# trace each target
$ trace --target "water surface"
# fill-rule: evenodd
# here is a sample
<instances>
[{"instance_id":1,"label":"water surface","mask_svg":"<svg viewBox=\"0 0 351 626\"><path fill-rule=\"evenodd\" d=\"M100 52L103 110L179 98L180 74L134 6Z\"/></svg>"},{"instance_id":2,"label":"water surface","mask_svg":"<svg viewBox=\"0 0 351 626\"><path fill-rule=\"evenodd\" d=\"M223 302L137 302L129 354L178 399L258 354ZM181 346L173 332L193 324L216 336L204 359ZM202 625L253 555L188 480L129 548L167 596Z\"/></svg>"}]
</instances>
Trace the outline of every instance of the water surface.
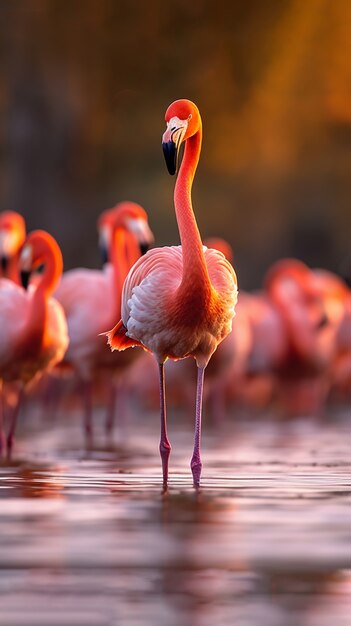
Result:
<instances>
[{"instance_id":1,"label":"water surface","mask_svg":"<svg viewBox=\"0 0 351 626\"><path fill-rule=\"evenodd\" d=\"M219 431L205 427L203 451L204 465L202 487L198 493L193 490L189 465L193 438L190 424L170 417L170 434L172 445L169 492L162 495L158 451L158 416L149 414L134 419L125 444L117 435L115 444L107 446L97 424L97 446L87 454L82 448L78 414L40 424L28 418L20 435L13 463L0 465L0 626L111 626L115 625L272 626L344 626L351 624L351 430L346 413L341 419L331 415L323 424L308 419L283 424L273 420L246 420L238 425L230 421Z\"/></svg>"}]
</instances>

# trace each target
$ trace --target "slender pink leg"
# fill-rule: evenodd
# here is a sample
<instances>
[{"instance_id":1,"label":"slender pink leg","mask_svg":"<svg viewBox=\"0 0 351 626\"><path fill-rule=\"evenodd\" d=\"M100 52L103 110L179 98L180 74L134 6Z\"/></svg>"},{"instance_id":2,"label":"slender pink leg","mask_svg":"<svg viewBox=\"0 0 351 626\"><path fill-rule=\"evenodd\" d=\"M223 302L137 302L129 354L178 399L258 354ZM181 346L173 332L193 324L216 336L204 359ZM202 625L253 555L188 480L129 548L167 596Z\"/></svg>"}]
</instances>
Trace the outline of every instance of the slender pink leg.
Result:
<instances>
[{"instance_id":1,"label":"slender pink leg","mask_svg":"<svg viewBox=\"0 0 351 626\"><path fill-rule=\"evenodd\" d=\"M201 425L202 405L204 374L205 368L198 368L197 380L196 401L195 429L195 433L193 455L191 461L191 470L192 470L194 486L199 488L202 466L200 454Z\"/></svg>"},{"instance_id":2,"label":"slender pink leg","mask_svg":"<svg viewBox=\"0 0 351 626\"><path fill-rule=\"evenodd\" d=\"M15 432L17 424L17 420L18 416L22 403L24 395L22 387L19 391L17 401L15 406L12 411L10 422L10 426L9 431L7 435L7 459L11 459L12 452Z\"/></svg>"},{"instance_id":3,"label":"slender pink leg","mask_svg":"<svg viewBox=\"0 0 351 626\"><path fill-rule=\"evenodd\" d=\"M91 381L82 381L82 388L84 407L84 426L86 447L88 448L92 447L93 441L92 415L93 411L93 401L92 394L93 390Z\"/></svg>"},{"instance_id":4,"label":"slender pink leg","mask_svg":"<svg viewBox=\"0 0 351 626\"><path fill-rule=\"evenodd\" d=\"M211 405L212 413L212 419L215 426L220 427L225 423L226 414L225 397L225 392L223 388L218 384L215 389L213 389L209 398L209 401Z\"/></svg>"},{"instance_id":5,"label":"slender pink leg","mask_svg":"<svg viewBox=\"0 0 351 626\"><path fill-rule=\"evenodd\" d=\"M113 433L115 418L117 391L118 391L116 383L112 381L110 382L109 399L106 419L105 426L105 430L107 438L110 439Z\"/></svg>"},{"instance_id":6,"label":"slender pink leg","mask_svg":"<svg viewBox=\"0 0 351 626\"><path fill-rule=\"evenodd\" d=\"M163 476L163 486L165 490L167 488L168 480L168 463L171 450L171 446L167 434L166 412L165 393L164 368L164 363L159 363L159 370L160 392L160 404L161 426L160 443L159 448L162 462Z\"/></svg>"},{"instance_id":7,"label":"slender pink leg","mask_svg":"<svg viewBox=\"0 0 351 626\"><path fill-rule=\"evenodd\" d=\"M3 455L5 449L6 441L4 430L4 402L2 392L2 385L0 380L0 459Z\"/></svg>"}]
</instances>

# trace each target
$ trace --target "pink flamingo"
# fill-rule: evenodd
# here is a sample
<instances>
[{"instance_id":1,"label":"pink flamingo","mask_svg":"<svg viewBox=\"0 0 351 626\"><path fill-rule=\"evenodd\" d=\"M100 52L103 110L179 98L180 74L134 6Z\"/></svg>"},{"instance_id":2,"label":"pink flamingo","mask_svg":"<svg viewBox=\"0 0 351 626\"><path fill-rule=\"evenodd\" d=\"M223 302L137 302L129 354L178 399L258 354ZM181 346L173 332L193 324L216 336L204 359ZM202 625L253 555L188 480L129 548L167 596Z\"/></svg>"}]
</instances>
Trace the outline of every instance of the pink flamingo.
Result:
<instances>
[{"instance_id":1,"label":"pink flamingo","mask_svg":"<svg viewBox=\"0 0 351 626\"><path fill-rule=\"evenodd\" d=\"M7 278L13 281L17 284L21 284L18 273L18 262L20 250L24 243L26 235L26 230L24 218L19 213L12 211L5 211L0 214L0 278Z\"/></svg>"},{"instance_id":2,"label":"pink flamingo","mask_svg":"<svg viewBox=\"0 0 351 626\"><path fill-rule=\"evenodd\" d=\"M237 298L237 280L233 268L221 253L212 249L204 249L192 207L191 194L192 185L200 154L202 137L202 122L197 106L188 100L178 100L169 106L165 116L167 128L163 136L163 148L167 166L170 174L175 174L178 154L181 143L185 142L184 155L175 187L174 198L176 215L182 245L152 249L132 267L124 284L122 298L122 319L107 335L111 350L120 350L139 345L154 353L159 365L161 420L160 452L162 461L164 489L167 487L169 457L171 448L167 433L164 376L164 362L169 358L176 360L191 356L195 358L198 370L197 380L194 448L191 463L194 486L199 487L202 466L200 452L201 417L204 371L217 346L230 332Z\"/></svg>"},{"instance_id":3,"label":"pink flamingo","mask_svg":"<svg viewBox=\"0 0 351 626\"><path fill-rule=\"evenodd\" d=\"M338 395L349 395L351 378L351 291L345 282L338 276L327 270L318 269L313 271L314 278L316 287L319 291L323 302L326 319L326 322L321 330L321 339L326 349L328 345L331 356L328 374L329 384L332 391L336 391Z\"/></svg>"},{"instance_id":4,"label":"pink flamingo","mask_svg":"<svg viewBox=\"0 0 351 626\"><path fill-rule=\"evenodd\" d=\"M52 236L43 231L33 231L27 238L21 253L19 261L23 283L27 287L31 272L43 265L44 269L34 288L26 290L7 279L0 279L0 326L2 330L0 337L0 384L15 383L17 396L7 437L7 454L11 455L17 416L24 388L62 359L68 345L68 338L66 320L61 305L51 296L61 276L63 264L60 248ZM4 437L1 423L1 449L4 445Z\"/></svg>"},{"instance_id":5,"label":"pink flamingo","mask_svg":"<svg viewBox=\"0 0 351 626\"><path fill-rule=\"evenodd\" d=\"M276 373L279 385L277 390L283 402L285 410L301 413L308 411L317 413L322 408L326 395L326 373L330 364L334 348L330 335L323 297L314 273L303 263L295 259L284 259L275 263L268 272L265 279L265 286L270 300L281 317L287 333L287 350L278 367Z\"/></svg>"},{"instance_id":6,"label":"pink flamingo","mask_svg":"<svg viewBox=\"0 0 351 626\"><path fill-rule=\"evenodd\" d=\"M121 308L121 296L123 283L131 266L153 241L153 235L150 229L146 212L140 205L130 202L121 202L112 209L104 211L99 219L98 225L102 250L104 258L109 261L102 270L97 270L78 268L65 273L55 294L65 310L69 330L70 344L63 363L72 367L78 377L83 391L84 409L84 421L87 445L92 445L93 381L100 371L107 370L109 374L115 372L120 376L138 355L139 350L127 355L113 355L106 347L106 343L103 337L99 336L104 330L113 324ZM111 432L113 424L116 388L111 379L110 404L106 424L107 433Z\"/></svg>"}]
</instances>

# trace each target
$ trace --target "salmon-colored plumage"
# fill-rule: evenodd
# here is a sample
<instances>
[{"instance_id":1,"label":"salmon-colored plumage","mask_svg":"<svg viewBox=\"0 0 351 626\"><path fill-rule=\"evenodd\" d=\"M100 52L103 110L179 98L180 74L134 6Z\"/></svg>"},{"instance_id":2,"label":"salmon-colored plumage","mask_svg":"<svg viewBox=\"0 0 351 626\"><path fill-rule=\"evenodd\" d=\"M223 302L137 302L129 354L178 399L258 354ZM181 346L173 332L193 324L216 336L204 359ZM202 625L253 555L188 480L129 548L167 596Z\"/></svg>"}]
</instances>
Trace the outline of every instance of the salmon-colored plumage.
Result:
<instances>
[{"instance_id":1,"label":"salmon-colored plumage","mask_svg":"<svg viewBox=\"0 0 351 626\"><path fill-rule=\"evenodd\" d=\"M68 337L66 321L61 305L51 296L61 275L63 263L60 249L53 237L44 231L33 231L28 237L22 250L19 263L22 272L29 274L40 266L44 265L44 269L34 288L30 286L28 291L6 279L0 279L0 325L2 330L0 338L0 383L17 383L19 392L27 385L52 367L63 358L68 345ZM10 428L7 441L8 454L11 450L15 425L15 417L18 407L16 407Z\"/></svg>"},{"instance_id":2,"label":"salmon-colored plumage","mask_svg":"<svg viewBox=\"0 0 351 626\"><path fill-rule=\"evenodd\" d=\"M185 151L175 188L174 198L177 221L182 245L152 249L132 267L124 284L122 298L122 320L127 337L141 344L155 355L160 367L161 413L161 437L160 448L163 465L163 479L166 486L168 475L168 461L170 446L167 435L164 396L163 364L167 358L178 359L190 356L195 358L198 368L197 402L194 451L191 464L195 486L199 484L201 471L200 446L201 413L204 370L218 344L230 333L237 297L237 284L235 272L222 253L203 246L192 207L191 189L200 154L202 137L202 121L197 107L189 100L177 100L167 109L166 116L167 129L163 137L163 145L169 172L174 174L178 148L185 141ZM121 327L119 323L107 336L112 349L125 349L121 337Z\"/></svg>"},{"instance_id":3,"label":"salmon-colored plumage","mask_svg":"<svg viewBox=\"0 0 351 626\"><path fill-rule=\"evenodd\" d=\"M100 245L103 244L109 261L102 270L96 270L80 268L65 272L55 295L64 308L67 318L70 340L70 345L63 363L72 367L81 383L83 390L85 413L85 426L88 444L92 442L92 386L94 377L100 372L107 369L109 380L112 386L111 373L116 372L119 376L138 355L134 353L123 355L111 354L101 333L112 325L120 311L122 287L126 276L131 266L141 254L140 246L149 246L154 239L148 224L147 214L140 205L130 202L121 202L112 209L104 211L100 217L98 224L100 235ZM113 417L108 414L107 423L108 429ZM110 393L114 396L112 387Z\"/></svg>"}]
</instances>

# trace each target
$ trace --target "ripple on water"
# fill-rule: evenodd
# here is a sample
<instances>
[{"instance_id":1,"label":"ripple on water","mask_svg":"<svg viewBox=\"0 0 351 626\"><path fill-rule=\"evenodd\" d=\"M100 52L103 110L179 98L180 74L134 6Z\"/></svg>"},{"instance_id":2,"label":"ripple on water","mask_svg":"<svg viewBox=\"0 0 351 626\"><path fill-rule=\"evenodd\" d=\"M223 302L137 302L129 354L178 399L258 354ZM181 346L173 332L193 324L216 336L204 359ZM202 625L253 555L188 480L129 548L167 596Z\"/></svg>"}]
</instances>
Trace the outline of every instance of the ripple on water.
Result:
<instances>
[{"instance_id":1,"label":"ripple on water","mask_svg":"<svg viewBox=\"0 0 351 626\"><path fill-rule=\"evenodd\" d=\"M198 626L236 624L251 626L348 624L351 611L351 510L350 438L347 424L340 423L332 426L286 427L258 424L229 429L224 438L204 432L204 475L201 491L194 492L189 465L192 438L188 426L173 432L170 486L167 494L162 494L157 449L157 432L146 425L141 428L136 441L123 448L99 448L86 454L72 445L67 451L61 441L68 436L65 428L26 439L21 448L21 460L0 468L0 624L8 626L37 625L103 625L194 624Z\"/></svg>"}]
</instances>

